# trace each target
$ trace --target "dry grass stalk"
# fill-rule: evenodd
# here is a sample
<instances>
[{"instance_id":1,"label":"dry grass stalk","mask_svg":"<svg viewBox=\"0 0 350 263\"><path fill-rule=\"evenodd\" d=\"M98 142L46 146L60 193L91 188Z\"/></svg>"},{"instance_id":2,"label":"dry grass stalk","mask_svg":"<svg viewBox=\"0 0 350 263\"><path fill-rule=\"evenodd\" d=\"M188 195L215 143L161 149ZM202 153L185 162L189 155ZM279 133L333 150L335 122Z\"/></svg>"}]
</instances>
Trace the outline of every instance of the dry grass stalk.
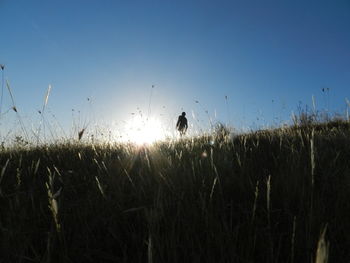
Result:
<instances>
[{"instance_id":1,"label":"dry grass stalk","mask_svg":"<svg viewBox=\"0 0 350 263\"><path fill-rule=\"evenodd\" d=\"M327 225L326 225L323 230L320 236L318 243L316 254L316 258L315 263L326 263L328 262L329 252L329 241L328 243L325 239L325 235L327 230Z\"/></svg>"}]
</instances>

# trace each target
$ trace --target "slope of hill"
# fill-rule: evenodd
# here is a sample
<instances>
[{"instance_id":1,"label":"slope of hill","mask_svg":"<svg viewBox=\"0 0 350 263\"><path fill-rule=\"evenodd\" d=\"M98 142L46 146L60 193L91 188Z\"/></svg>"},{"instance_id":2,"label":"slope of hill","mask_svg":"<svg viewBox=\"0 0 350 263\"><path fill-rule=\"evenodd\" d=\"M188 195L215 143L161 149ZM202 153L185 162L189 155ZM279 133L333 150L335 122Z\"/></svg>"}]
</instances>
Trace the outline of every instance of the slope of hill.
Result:
<instances>
[{"instance_id":1,"label":"slope of hill","mask_svg":"<svg viewBox=\"0 0 350 263\"><path fill-rule=\"evenodd\" d=\"M231 137L221 134L161 143L146 147L139 147L131 145L117 145L59 144L32 148L20 147L0 151L0 262L315 262L317 256L329 257L329 262L348 262L350 258L350 190L350 125L346 122L331 123L262 131Z\"/></svg>"}]
</instances>

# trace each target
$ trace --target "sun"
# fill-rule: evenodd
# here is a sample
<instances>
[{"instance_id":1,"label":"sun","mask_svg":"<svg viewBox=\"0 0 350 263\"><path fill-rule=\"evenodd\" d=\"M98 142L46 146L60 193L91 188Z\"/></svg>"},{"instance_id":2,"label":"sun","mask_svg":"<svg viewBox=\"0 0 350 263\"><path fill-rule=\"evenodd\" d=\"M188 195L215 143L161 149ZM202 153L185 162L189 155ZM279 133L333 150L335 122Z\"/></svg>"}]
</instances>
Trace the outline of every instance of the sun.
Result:
<instances>
[{"instance_id":1,"label":"sun","mask_svg":"<svg viewBox=\"0 0 350 263\"><path fill-rule=\"evenodd\" d=\"M157 141L164 139L166 135L159 119L153 118L154 117L148 118L142 118L142 116L134 116L133 118L126 122L125 129L124 140L130 142L137 144L137 145L152 144Z\"/></svg>"}]
</instances>

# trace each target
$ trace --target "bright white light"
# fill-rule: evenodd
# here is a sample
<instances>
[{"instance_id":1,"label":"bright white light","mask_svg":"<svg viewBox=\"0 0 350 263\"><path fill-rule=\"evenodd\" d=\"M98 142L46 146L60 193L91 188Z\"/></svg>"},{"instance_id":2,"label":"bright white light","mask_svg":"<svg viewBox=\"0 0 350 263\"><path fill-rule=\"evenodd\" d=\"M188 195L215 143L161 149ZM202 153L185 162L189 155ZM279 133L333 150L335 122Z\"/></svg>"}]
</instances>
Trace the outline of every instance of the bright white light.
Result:
<instances>
[{"instance_id":1,"label":"bright white light","mask_svg":"<svg viewBox=\"0 0 350 263\"><path fill-rule=\"evenodd\" d=\"M147 119L140 116L135 116L127 122L125 126L124 140L140 145L145 144L151 144L157 141L165 138L165 134L160 121L154 118L149 118Z\"/></svg>"}]
</instances>

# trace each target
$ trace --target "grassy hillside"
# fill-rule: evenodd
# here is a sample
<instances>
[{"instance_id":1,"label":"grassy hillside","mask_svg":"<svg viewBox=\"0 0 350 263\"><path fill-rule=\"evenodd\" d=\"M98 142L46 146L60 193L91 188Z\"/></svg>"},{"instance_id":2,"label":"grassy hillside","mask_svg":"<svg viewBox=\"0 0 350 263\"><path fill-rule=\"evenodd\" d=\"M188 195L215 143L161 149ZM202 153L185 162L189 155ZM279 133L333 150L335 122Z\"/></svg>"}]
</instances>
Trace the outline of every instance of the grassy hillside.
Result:
<instances>
[{"instance_id":1,"label":"grassy hillside","mask_svg":"<svg viewBox=\"0 0 350 263\"><path fill-rule=\"evenodd\" d=\"M19 147L0 151L0 262L315 262L319 242L319 261L321 253L329 251L329 262L348 262L350 257L350 125L345 122L333 123L256 132L231 138L219 134L215 137L204 137L165 143L148 147L138 147L130 145L106 145L60 144L34 148ZM323 231L325 239L320 238Z\"/></svg>"}]
</instances>

